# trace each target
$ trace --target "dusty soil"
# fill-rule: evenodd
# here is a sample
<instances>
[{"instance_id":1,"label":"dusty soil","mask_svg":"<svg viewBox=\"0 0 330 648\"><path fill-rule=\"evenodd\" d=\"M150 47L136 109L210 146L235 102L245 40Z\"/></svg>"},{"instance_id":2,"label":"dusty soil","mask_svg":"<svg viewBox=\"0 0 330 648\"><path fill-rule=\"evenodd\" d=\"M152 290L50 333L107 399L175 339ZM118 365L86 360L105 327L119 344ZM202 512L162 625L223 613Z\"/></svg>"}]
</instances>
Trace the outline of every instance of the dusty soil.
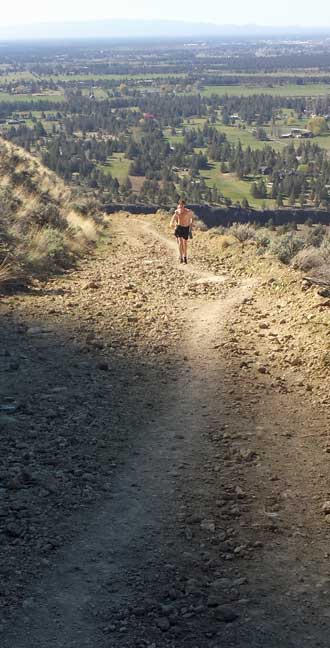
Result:
<instances>
[{"instance_id":1,"label":"dusty soil","mask_svg":"<svg viewBox=\"0 0 330 648\"><path fill-rule=\"evenodd\" d=\"M25 294L1 297L0 506L0 641L2 648L167 648L239 647L262 648L328 647L330 576L329 526L330 500L329 467L329 319L316 290L305 290L299 275L260 255L250 246L222 246L220 238L208 233L196 233L191 262L186 268L177 263L175 246L162 217L127 217L120 215L111 218L108 236L94 257L86 260L80 269L48 282L37 283Z\"/></svg>"}]
</instances>

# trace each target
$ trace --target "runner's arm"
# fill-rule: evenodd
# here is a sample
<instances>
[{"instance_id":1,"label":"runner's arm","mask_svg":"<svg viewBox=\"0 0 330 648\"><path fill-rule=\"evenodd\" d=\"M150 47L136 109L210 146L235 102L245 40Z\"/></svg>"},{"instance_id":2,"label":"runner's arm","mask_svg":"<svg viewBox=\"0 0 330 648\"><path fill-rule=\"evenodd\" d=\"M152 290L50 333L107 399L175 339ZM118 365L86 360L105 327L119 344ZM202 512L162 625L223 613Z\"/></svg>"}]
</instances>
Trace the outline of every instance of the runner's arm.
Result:
<instances>
[{"instance_id":1,"label":"runner's arm","mask_svg":"<svg viewBox=\"0 0 330 648\"><path fill-rule=\"evenodd\" d=\"M174 225L177 221L177 212L175 211L171 219L170 223L170 227L173 227Z\"/></svg>"}]
</instances>

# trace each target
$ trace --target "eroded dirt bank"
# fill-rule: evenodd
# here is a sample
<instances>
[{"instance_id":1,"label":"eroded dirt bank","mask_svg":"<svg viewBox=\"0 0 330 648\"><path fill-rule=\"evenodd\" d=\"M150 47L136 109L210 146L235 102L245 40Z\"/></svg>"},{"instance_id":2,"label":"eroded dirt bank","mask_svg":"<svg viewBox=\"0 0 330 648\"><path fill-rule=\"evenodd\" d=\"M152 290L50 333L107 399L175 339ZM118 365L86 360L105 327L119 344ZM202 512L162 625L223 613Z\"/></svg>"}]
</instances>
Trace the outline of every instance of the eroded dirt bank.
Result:
<instances>
[{"instance_id":1,"label":"eroded dirt bank","mask_svg":"<svg viewBox=\"0 0 330 648\"><path fill-rule=\"evenodd\" d=\"M29 294L2 298L1 447L0 470L1 524L1 645L6 648L81 647L229 647L328 646L330 576L329 565L329 532L322 506L329 497L329 481L326 317L314 292L302 293L298 277L238 247L220 254L210 234L196 234L192 263L186 269L178 265L163 219L114 216L110 228L111 239L75 273L35 287Z\"/></svg>"}]
</instances>

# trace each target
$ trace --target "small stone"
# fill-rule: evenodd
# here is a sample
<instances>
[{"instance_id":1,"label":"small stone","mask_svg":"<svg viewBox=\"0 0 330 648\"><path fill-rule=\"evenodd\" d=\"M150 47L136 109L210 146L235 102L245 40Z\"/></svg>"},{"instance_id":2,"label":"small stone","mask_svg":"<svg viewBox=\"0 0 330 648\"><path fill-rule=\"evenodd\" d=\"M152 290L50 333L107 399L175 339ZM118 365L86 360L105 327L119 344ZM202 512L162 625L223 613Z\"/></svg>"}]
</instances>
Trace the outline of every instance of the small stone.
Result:
<instances>
[{"instance_id":1,"label":"small stone","mask_svg":"<svg viewBox=\"0 0 330 648\"><path fill-rule=\"evenodd\" d=\"M99 285L96 281L88 281L83 287L84 290L91 289L99 289L100 286Z\"/></svg>"},{"instance_id":2,"label":"small stone","mask_svg":"<svg viewBox=\"0 0 330 648\"><path fill-rule=\"evenodd\" d=\"M28 334L26 335L33 336L42 335L48 333L49 331L40 327L29 327L26 332Z\"/></svg>"},{"instance_id":3,"label":"small stone","mask_svg":"<svg viewBox=\"0 0 330 648\"><path fill-rule=\"evenodd\" d=\"M109 366L107 362L105 361L100 361L97 365L98 370L107 371L109 370Z\"/></svg>"},{"instance_id":4,"label":"small stone","mask_svg":"<svg viewBox=\"0 0 330 648\"><path fill-rule=\"evenodd\" d=\"M212 533L216 532L215 531L215 523L213 520L209 519L204 519L201 523L200 525L201 529L206 530L204 531L209 531Z\"/></svg>"},{"instance_id":5,"label":"small stone","mask_svg":"<svg viewBox=\"0 0 330 648\"><path fill-rule=\"evenodd\" d=\"M256 454L252 449L248 448L246 449L240 449L240 455L243 460L248 461L253 460L251 459L255 458Z\"/></svg>"},{"instance_id":6,"label":"small stone","mask_svg":"<svg viewBox=\"0 0 330 648\"><path fill-rule=\"evenodd\" d=\"M218 621L227 623L235 621L238 617L239 616L237 612L231 607L226 605L223 605L215 609L215 617Z\"/></svg>"},{"instance_id":7,"label":"small stone","mask_svg":"<svg viewBox=\"0 0 330 648\"><path fill-rule=\"evenodd\" d=\"M325 502L322 507L322 512L325 514L330 514L330 502L329 500Z\"/></svg>"},{"instance_id":8,"label":"small stone","mask_svg":"<svg viewBox=\"0 0 330 648\"><path fill-rule=\"evenodd\" d=\"M21 535L21 531L18 525L14 523L11 523L7 525L4 530L5 530L6 535L13 538L17 538Z\"/></svg>"},{"instance_id":9,"label":"small stone","mask_svg":"<svg viewBox=\"0 0 330 648\"><path fill-rule=\"evenodd\" d=\"M216 595L212 594L208 597L207 602L207 606L210 607L218 607L220 602L219 599Z\"/></svg>"},{"instance_id":10,"label":"small stone","mask_svg":"<svg viewBox=\"0 0 330 648\"><path fill-rule=\"evenodd\" d=\"M164 632L168 631L170 627L170 623L169 619L165 617L162 617L157 620L157 625L159 629L163 632Z\"/></svg>"},{"instance_id":11,"label":"small stone","mask_svg":"<svg viewBox=\"0 0 330 648\"><path fill-rule=\"evenodd\" d=\"M240 486L236 486L235 491L238 498L242 499L246 496L244 491L243 490Z\"/></svg>"}]
</instances>

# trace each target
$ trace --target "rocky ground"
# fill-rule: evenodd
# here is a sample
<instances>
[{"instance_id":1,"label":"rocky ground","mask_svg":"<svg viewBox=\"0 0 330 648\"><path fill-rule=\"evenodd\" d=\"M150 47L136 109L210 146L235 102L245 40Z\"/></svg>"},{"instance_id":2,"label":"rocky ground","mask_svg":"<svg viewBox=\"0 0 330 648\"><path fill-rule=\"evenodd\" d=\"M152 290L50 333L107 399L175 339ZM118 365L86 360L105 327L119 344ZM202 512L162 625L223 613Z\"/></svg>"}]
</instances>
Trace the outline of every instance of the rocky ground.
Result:
<instances>
[{"instance_id":1,"label":"rocky ground","mask_svg":"<svg viewBox=\"0 0 330 648\"><path fill-rule=\"evenodd\" d=\"M165 218L117 215L110 219L108 234L94 257L87 258L79 269L47 282L36 282L27 293L1 297L0 504L0 636L2 648L134 648L303 647L328 647L330 578L329 392L329 323L327 307L315 288L305 288L300 275L257 253L252 245L227 244L211 232L195 233L191 263L186 268L179 265Z\"/></svg>"}]
</instances>

